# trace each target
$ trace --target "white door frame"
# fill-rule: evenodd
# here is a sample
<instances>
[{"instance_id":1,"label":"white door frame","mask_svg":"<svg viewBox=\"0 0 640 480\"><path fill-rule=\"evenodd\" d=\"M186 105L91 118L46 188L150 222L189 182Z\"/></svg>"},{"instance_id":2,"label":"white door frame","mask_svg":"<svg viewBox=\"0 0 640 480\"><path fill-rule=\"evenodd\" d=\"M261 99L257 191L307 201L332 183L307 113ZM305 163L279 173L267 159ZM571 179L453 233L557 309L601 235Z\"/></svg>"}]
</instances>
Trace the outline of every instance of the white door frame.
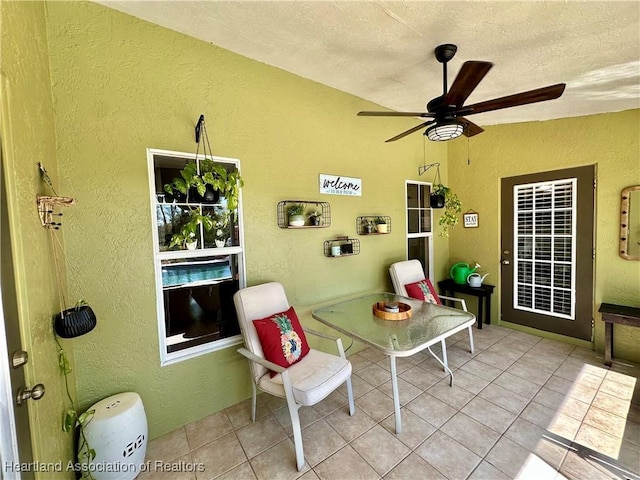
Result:
<instances>
[{"instance_id":1,"label":"white door frame","mask_svg":"<svg viewBox=\"0 0 640 480\"><path fill-rule=\"evenodd\" d=\"M7 345L3 307L0 300L0 357L3 361L0 361L0 478L4 478L3 471L5 465L17 464L19 460L15 418L13 408L13 393L10 379L9 364L9 356ZM15 478L19 479L21 474L17 471L14 471ZM0 283L0 298L1 300L2 288Z\"/></svg>"}]
</instances>

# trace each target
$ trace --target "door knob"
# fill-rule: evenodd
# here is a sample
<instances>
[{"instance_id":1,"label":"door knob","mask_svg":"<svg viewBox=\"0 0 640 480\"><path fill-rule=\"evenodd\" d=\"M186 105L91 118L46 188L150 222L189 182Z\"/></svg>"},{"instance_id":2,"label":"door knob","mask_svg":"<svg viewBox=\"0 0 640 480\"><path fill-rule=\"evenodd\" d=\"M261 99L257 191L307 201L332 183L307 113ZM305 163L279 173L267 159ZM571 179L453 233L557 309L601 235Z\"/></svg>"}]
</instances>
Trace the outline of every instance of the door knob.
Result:
<instances>
[{"instance_id":1,"label":"door knob","mask_svg":"<svg viewBox=\"0 0 640 480\"><path fill-rule=\"evenodd\" d=\"M16 397L16 402L18 406L21 406L25 400L29 399L38 400L44 396L45 392L45 386L42 384L37 384L31 389L26 389L22 387L19 387Z\"/></svg>"},{"instance_id":2,"label":"door knob","mask_svg":"<svg viewBox=\"0 0 640 480\"><path fill-rule=\"evenodd\" d=\"M502 259L504 260L501 260L501 263L504 265L509 265L510 263L510 261L506 259Z\"/></svg>"}]
</instances>

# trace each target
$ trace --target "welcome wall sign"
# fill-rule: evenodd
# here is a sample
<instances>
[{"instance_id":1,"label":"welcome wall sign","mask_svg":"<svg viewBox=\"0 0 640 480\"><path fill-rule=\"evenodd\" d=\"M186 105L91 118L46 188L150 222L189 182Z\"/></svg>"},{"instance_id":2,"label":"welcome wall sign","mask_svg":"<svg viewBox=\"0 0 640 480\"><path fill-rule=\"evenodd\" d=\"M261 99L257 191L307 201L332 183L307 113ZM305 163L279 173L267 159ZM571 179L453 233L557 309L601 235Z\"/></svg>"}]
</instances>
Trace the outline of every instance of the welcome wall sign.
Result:
<instances>
[{"instance_id":1,"label":"welcome wall sign","mask_svg":"<svg viewBox=\"0 0 640 480\"><path fill-rule=\"evenodd\" d=\"M355 178L323 174L319 174L319 183L320 193L334 195L361 196L362 194L361 178Z\"/></svg>"}]
</instances>

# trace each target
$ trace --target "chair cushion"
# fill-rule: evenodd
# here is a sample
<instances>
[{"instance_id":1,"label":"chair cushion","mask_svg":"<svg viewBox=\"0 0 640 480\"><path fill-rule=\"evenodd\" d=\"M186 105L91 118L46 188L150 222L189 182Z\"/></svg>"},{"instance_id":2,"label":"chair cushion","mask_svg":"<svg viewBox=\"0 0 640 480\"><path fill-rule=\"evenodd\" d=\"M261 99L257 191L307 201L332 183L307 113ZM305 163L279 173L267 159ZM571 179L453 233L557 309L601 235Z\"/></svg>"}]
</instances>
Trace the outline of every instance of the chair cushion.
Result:
<instances>
[{"instance_id":1,"label":"chair cushion","mask_svg":"<svg viewBox=\"0 0 640 480\"><path fill-rule=\"evenodd\" d=\"M405 289L410 297L429 302L429 303L442 304L432 284L429 279L425 279L420 281L408 284L405 285Z\"/></svg>"},{"instance_id":2,"label":"chair cushion","mask_svg":"<svg viewBox=\"0 0 640 480\"><path fill-rule=\"evenodd\" d=\"M303 330L293 307L291 307L286 311L277 313L265 318L253 320L262 348L265 358L270 361L284 368L287 368L299 361L307 355L309 351L309 347ZM271 372L271 376L275 376L276 372Z\"/></svg>"},{"instance_id":3,"label":"chair cushion","mask_svg":"<svg viewBox=\"0 0 640 480\"><path fill-rule=\"evenodd\" d=\"M294 397L297 403L304 405L314 405L325 398L350 377L352 369L351 364L347 359L317 350L311 349L305 358L287 369L292 386ZM285 395L281 374L277 374L272 379L269 374L265 374L258 382L259 389L277 396L284 397Z\"/></svg>"}]
</instances>

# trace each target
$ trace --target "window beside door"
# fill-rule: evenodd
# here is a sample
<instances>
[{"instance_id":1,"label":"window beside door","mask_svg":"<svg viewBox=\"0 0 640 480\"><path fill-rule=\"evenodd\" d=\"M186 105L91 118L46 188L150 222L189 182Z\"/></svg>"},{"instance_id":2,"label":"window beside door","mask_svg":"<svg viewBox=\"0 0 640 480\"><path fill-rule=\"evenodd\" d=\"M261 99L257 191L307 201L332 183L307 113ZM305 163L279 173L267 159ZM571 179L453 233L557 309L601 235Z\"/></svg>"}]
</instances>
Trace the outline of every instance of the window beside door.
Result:
<instances>
[{"instance_id":1,"label":"window beside door","mask_svg":"<svg viewBox=\"0 0 640 480\"><path fill-rule=\"evenodd\" d=\"M164 186L177 177L188 162L196 162L197 166L202 158L192 154L149 149L148 156L157 300L157 309L161 364L165 365L240 343L241 337L233 301L233 294L245 286L244 251L241 198L237 209L233 212L228 211L227 202L224 197L207 200L192 193L188 198L175 197L164 190ZM172 236L179 232L189 216L195 213L214 219L214 227L210 231L200 224L194 233L197 240L195 249L189 249L183 244L171 246ZM239 160L223 157L208 157L229 171L239 170ZM215 221L227 218L228 222L216 226Z\"/></svg>"},{"instance_id":2,"label":"window beside door","mask_svg":"<svg viewBox=\"0 0 640 480\"><path fill-rule=\"evenodd\" d=\"M433 234L432 211L430 207L429 200L432 184L425 182L405 181L406 201L406 222L407 228L406 232L407 260L418 259L422 264L426 275L433 281Z\"/></svg>"}]
</instances>

